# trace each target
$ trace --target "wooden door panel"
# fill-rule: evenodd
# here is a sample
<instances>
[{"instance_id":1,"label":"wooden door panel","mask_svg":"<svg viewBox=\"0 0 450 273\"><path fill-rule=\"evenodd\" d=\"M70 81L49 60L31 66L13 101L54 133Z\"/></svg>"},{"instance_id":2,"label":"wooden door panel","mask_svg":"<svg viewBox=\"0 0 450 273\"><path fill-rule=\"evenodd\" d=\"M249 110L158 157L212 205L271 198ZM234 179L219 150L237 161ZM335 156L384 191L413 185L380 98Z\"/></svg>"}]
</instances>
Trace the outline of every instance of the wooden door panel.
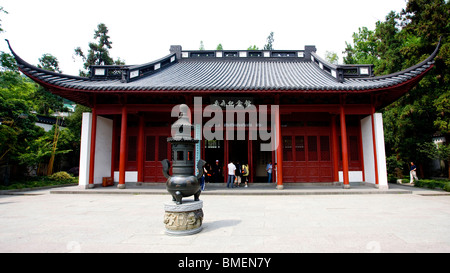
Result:
<instances>
[{"instance_id":1,"label":"wooden door panel","mask_svg":"<svg viewBox=\"0 0 450 273\"><path fill-rule=\"evenodd\" d=\"M162 172L162 167L161 160L167 159L171 160L170 151L170 146L167 142L167 138L170 133L166 128L147 128L144 139L145 143L144 156L144 182L166 182L166 178L164 176Z\"/></svg>"},{"instance_id":2,"label":"wooden door panel","mask_svg":"<svg viewBox=\"0 0 450 273\"><path fill-rule=\"evenodd\" d=\"M300 127L296 128L292 128L283 131L283 182L332 182L333 170L331 157L330 128L328 127L321 128Z\"/></svg>"}]
</instances>

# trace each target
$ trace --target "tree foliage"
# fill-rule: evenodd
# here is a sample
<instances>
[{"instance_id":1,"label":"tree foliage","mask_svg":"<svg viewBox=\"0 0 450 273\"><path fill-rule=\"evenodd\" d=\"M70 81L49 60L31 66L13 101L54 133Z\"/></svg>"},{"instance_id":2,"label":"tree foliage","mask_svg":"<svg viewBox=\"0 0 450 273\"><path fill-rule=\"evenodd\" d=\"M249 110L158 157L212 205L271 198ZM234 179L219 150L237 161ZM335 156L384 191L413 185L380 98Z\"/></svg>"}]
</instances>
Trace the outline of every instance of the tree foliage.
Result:
<instances>
[{"instance_id":1,"label":"tree foliage","mask_svg":"<svg viewBox=\"0 0 450 273\"><path fill-rule=\"evenodd\" d=\"M0 166L3 170L15 165L24 175L26 169L37 169L37 173L43 173L43 169L39 172L40 166L49 166L50 174L54 161L57 166L64 160L73 166L77 166L79 158L81 131L82 112L89 112L90 108L78 105L72 115L65 120L66 128L55 126L47 133L40 127L36 126L37 115L51 116L58 111L65 111L62 98L52 94L19 72L15 59L11 54L0 52ZM107 27L100 23L94 33L95 42L88 44L90 46L86 56L80 48L75 49L76 54L83 58L85 70L91 65L101 65L124 64L120 58L115 61L109 56L109 51L112 47ZM39 68L62 74L57 58L46 52L39 60ZM8 169L5 176L5 171L0 172L0 182L9 180ZM0 15L8 13L0 6ZM0 34L4 31L0 26ZM80 73L86 76L88 72ZM13 179L14 174L10 174Z\"/></svg>"},{"instance_id":2,"label":"tree foliage","mask_svg":"<svg viewBox=\"0 0 450 273\"><path fill-rule=\"evenodd\" d=\"M441 37L441 48L435 59L435 67L410 92L392 104L383 109L385 133L386 151L388 157L393 157L404 162L413 161L424 167L430 162L429 157L423 156L423 149L418 148L431 141L433 135L444 135L449 143L450 141L450 42L449 38L450 30L449 16L450 6L449 1L439 0L409 0L405 7L400 13L390 12L383 21L377 21L374 30L370 30L366 27L359 28L358 32L353 34L353 43L346 43L344 63L351 64L373 63L375 66L374 71L376 75L383 75L397 72L412 66L427 58L434 51ZM427 175L426 168L419 169L422 175Z\"/></svg>"},{"instance_id":3,"label":"tree foliage","mask_svg":"<svg viewBox=\"0 0 450 273\"><path fill-rule=\"evenodd\" d=\"M199 50L205 50L205 47L203 41L200 41Z\"/></svg>"},{"instance_id":4,"label":"tree foliage","mask_svg":"<svg viewBox=\"0 0 450 273\"><path fill-rule=\"evenodd\" d=\"M124 65L125 62L119 58L114 61L112 57L110 57L109 51L112 47L112 43L108 34L109 31L106 25L101 22L97 27L97 28L94 32L94 38L97 42L90 42L88 46L89 49L86 55L80 47L75 48L74 52L76 56L80 57L84 62L83 66L86 71L80 71L80 76L89 76L89 71L87 71L91 65Z\"/></svg>"},{"instance_id":5,"label":"tree foliage","mask_svg":"<svg viewBox=\"0 0 450 273\"><path fill-rule=\"evenodd\" d=\"M329 63L334 64L338 64L339 62L339 58L337 54L338 53L327 51L326 50L325 57L325 58Z\"/></svg>"},{"instance_id":6,"label":"tree foliage","mask_svg":"<svg viewBox=\"0 0 450 273\"><path fill-rule=\"evenodd\" d=\"M59 96L53 94L44 89L43 87L38 85L36 90L33 96L35 103L35 109L37 113L45 116L49 116L54 113L64 111L64 107L63 98ZM62 72L59 66L59 62L56 57L51 54L47 53L43 54L41 58L39 58L39 64L37 64L37 67L53 72L62 73Z\"/></svg>"},{"instance_id":7,"label":"tree foliage","mask_svg":"<svg viewBox=\"0 0 450 273\"><path fill-rule=\"evenodd\" d=\"M274 50L273 46L274 38L274 32L270 32L270 33L266 40L267 42L268 43L264 45L263 50Z\"/></svg>"},{"instance_id":8,"label":"tree foliage","mask_svg":"<svg viewBox=\"0 0 450 273\"><path fill-rule=\"evenodd\" d=\"M67 153L72 149L68 143L74 139L72 131L66 129L58 130L58 135L60 140L57 146L52 147L54 132L58 129L53 128L50 132L46 132L40 127L36 126L37 114L42 115L49 115L54 112L62 110L63 106L63 102L61 98L50 93L19 72L17 65L13 56L10 53L0 52L0 166L8 168L11 166L17 166L22 172L28 167L34 168L48 161L53 151L55 156ZM38 67L55 72L61 72L57 58L50 54L43 54L39 61ZM0 180L9 181L9 175L2 172L0 175ZM0 6L0 11L4 10ZM7 169L6 173L10 173Z\"/></svg>"},{"instance_id":9,"label":"tree foliage","mask_svg":"<svg viewBox=\"0 0 450 273\"><path fill-rule=\"evenodd\" d=\"M20 162L20 155L27 152L28 148L36 138L43 134L43 130L35 126L36 117L32 112L34 104L30 99L33 95L36 89L35 85L27 79L23 77L16 71L2 71L0 74L0 117L1 121L0 130L0 162Z\"/></svg>"},{"instance_id":10,"label":"tree foliage","mask_svg":"<svg viewBox=\"0 0 450 273\"><path fill-rule=\"evenodd\" d=\"M8 14L8 12L6 10L5 11L3 7L0 7L0 13L3 13ZM1 23L0 24L0 33L4 31L1 25ZM1 18L0 21L1 22Z\"/></svg>"}]
</instances>

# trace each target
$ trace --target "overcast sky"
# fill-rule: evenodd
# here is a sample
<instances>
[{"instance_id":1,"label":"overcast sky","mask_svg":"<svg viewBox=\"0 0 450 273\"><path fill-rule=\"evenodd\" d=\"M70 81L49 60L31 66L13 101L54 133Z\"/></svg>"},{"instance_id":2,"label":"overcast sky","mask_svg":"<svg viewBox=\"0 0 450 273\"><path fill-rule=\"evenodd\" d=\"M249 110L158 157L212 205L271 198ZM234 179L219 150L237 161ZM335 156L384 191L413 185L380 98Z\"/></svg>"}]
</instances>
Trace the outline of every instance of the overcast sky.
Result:
<instances>
[{"instance_id":1,"label":"overcast sky","mask_svg":"<svg viewBox=\"0 0 450 273\"><path fill-rule=\"evenodd\" d=\"M406 0L316 0L312 1L294 0L221 0L166 0L162 1L142 0L112 1L94 0L63 1L59 0L2 0L0 4L10 14L0 14L2 28L6 31L0 34L0 51L9 52L4 39L9 39L12 47L18 55L31 64L37 64L42 54L49 53L58 58L61 70L66 74L77 75L82 65L81 61L73 62L74 48L80 46L86 53L89 42L93 41L94 31L99 23L105 23L109 30L109 34L113 43L110 53L115 60L118 56L128 64L142 64L162 57L169 54L170 45L181 45L184 50L197 50L202 40L206 49L215 49L220 42L226 50L247 49L251 44L262 48L270 31L274 32L274 49L286 50L303 49L305 45L316 45L318 54L324 57L326 50L338 53L342 63L342 52L345 48L345 42L351 42L353 33L363 26L374 29L376 21L381 20L392 10L397 12L406 7Z\"/></svg>"}]
</instances>

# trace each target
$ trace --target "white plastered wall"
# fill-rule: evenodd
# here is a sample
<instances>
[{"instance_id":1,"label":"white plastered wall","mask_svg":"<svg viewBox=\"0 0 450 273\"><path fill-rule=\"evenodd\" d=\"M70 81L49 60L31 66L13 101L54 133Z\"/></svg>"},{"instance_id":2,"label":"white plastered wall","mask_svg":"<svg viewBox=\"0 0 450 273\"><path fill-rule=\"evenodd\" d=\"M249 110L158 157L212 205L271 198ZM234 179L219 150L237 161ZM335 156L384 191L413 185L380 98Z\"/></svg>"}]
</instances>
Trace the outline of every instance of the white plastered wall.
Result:
<instances>
[{"instance_id":1,"label":"white plastered wall","mask_svg":"<svg viewBox=\"0 0 450 273\"><path fill-rule=\"evenodd\" d=\"M125 174L125 182L138 182L138 172L136 171L126 171ZM119 173L120 172L116 171L114 173L114 182L119 182Z\"/></svg>"},{"instance_id":2,"label":"white plastered wall","mask_svg":"<svg viewBox=\"0 0 450 273\"><path fill-rule=\"evenodd\" d=\"M102 177L111 177L111 164L112 142L112 137L113 121L103 117L97 116L97 122L95 155L94 172L94 184L102 184ZM87 188L89 183L90 146L91 144L92 120L92 113L83 113L82 122L82 130L81 139L80 156L79 179L79 186L82 188Z\"/></svg>"},{"instance_id":3,"label":"white plastered wall","mask_svg":"<svg viewBox=\"0 0 450 273\"><path fill-rule=\"evenodd\" d=\"M363 180L362 171L349 171L349 182L362 182ZM339 177L339 182L343 182L343 171L339 171L338 173Z\"/></svg>"},{"instance_id":4,"label":"white plastered wall","mask_svg":"<svg viewBox=\"0 0 450 273\"><path fill-rule=\"evenodd\" d=\"M90 159L89 154L90 152L91 134L92 113L83 113L82 118L81 140L80 149L79 177L79 187L83 188L87 188L89 181L89 169Z\"/></svg>"},{"instance_id":5,"label":"white plastered wall","mask_svg":"<svg viewBox=\"0 0 450 273\"><path fill-rule=\"evenodd\" d=\"M98 116L97 119L96 144L95 149L94 179L94 184L102 184L102 177L111 177L111 162L112 144L113 124L113 120Z\"/></svg>"},{"instance_id":6,"label":"white plastered wall","mask_svg":"<svg viewBox=\"0 0 450 273\"><path fill-rule=\"evenodd\" d=\"M363 150L364 168L365 182L371 184L375 185L375 163L373 147L372 124L371 114L361 120L361 130ZM385 150L384 135L382 115L381 113L375 113L374 116L375 140L377 153L377 157L378 175L379 184L378 185L379 189L388 189L386 163Z\"/></svg>"}]
</instances>

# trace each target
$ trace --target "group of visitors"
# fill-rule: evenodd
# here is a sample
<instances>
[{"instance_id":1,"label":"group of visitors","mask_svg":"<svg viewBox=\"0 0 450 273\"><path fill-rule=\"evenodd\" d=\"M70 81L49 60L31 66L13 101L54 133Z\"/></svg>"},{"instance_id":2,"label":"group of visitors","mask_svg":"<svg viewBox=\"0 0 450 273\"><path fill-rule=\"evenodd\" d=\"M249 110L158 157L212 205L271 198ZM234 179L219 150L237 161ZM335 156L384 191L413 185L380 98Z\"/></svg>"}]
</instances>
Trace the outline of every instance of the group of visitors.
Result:
<instances>
[{"instance_id":1,"label":"group of visitors","mask_svg":"<svg viewBox=\"0 0 450 273\"><path fill-rule=\"evenodd\" d=\"M244 183L246 188L248 187L249 176L250 172L248 163L242 164L238 161L230 161L227 167L227 188L240 187L241 183ZM201 190L204 191L206 182L217 182L221 181L222 177L222 169L219 164L219 160L216 160L214 165L210 166L207 162L203 168L203 175L201 179ZM266 170L268 178L268 183L272 183L272 175L274 168L271 161L269 161L266 166ZM276 162L275 164L275 171L276 169Z\"/></svg>"},{"instance_id":2,"label":"group of visitors","mask_svg":"<svg viewBox=\"0 0 450 273\"><path fill-rule=\"evenodd\" d=\"M248 187L249 169L248 164L241 164L237 160L235 165L233 161L229 161L231 162L227 166L228 171L227 182L227 188L240 187L241 182L245 182L245 187ZM205 189L205 182L216 182L220 181L222 176L221 169L219 164L219 160L216 160L215 165L211 166L208 164L205 165L203 171L204 171L203 175L201 179L201 190L204 191ZM411 161L410 174L410 183L413 183L413 179L418 180L416 172L416 168L415 164ZM266 170L268 177L268 183L272 183L272 176L273 168L272 163L270 160L266 166ZM276 162L275 165L276 168Z\"/></svg>"},{"instance_id":3,"label":"group of visitors","mask_svg":"<svg viewBox=\"0 0 450 273\"><path fill-rule=\"evenodd\" d=\"M248 164L240 164L239 161L236 161L236 166L231 160L228 166L228 170L227 187L229 188L231 184L231 188L240 186L241 182L245 182L245 187L248 187L249 175L249 168ZM203 175L201 178L201 190L204 191L206 182L217 182L221 181L222 177L222 169L219 164L219 160L216 160L214 165L210 166L207 162L203 168Z\"/></svg>"},{"instance_id":4,"label":"group of visitors","mask_svg":"<svg viewBox=\"0 0 450 273\"><path fill-rule=\"evenodd\" d=\"M240 164L239 161L236 161L236 166L232 160L228 165L228 166L227 188L240 187L241 182L242 182L246 183L244 187L248 187L249 168L248 164Z\"/></svg>"},{"instance_id":5,"label":"group of visitors","mask_svg":"<svg viewBox=\"0 0 450 273\"><path fill-rule=\"evenodd\" d=\"M235 165L233 161L229 162L228 167L227 188L232 188L235 186L239 187L241 183L241 182L245 182L245 187L248 187L248 183L249 169L248 164L241 165L238 160ZM268 183L272 183L272 176L273 168L272 163L270 160L266 166L266 170L268 177ZM275 162L275 166L276 168L276 164Z\"/></svg>"}]
</instances>

